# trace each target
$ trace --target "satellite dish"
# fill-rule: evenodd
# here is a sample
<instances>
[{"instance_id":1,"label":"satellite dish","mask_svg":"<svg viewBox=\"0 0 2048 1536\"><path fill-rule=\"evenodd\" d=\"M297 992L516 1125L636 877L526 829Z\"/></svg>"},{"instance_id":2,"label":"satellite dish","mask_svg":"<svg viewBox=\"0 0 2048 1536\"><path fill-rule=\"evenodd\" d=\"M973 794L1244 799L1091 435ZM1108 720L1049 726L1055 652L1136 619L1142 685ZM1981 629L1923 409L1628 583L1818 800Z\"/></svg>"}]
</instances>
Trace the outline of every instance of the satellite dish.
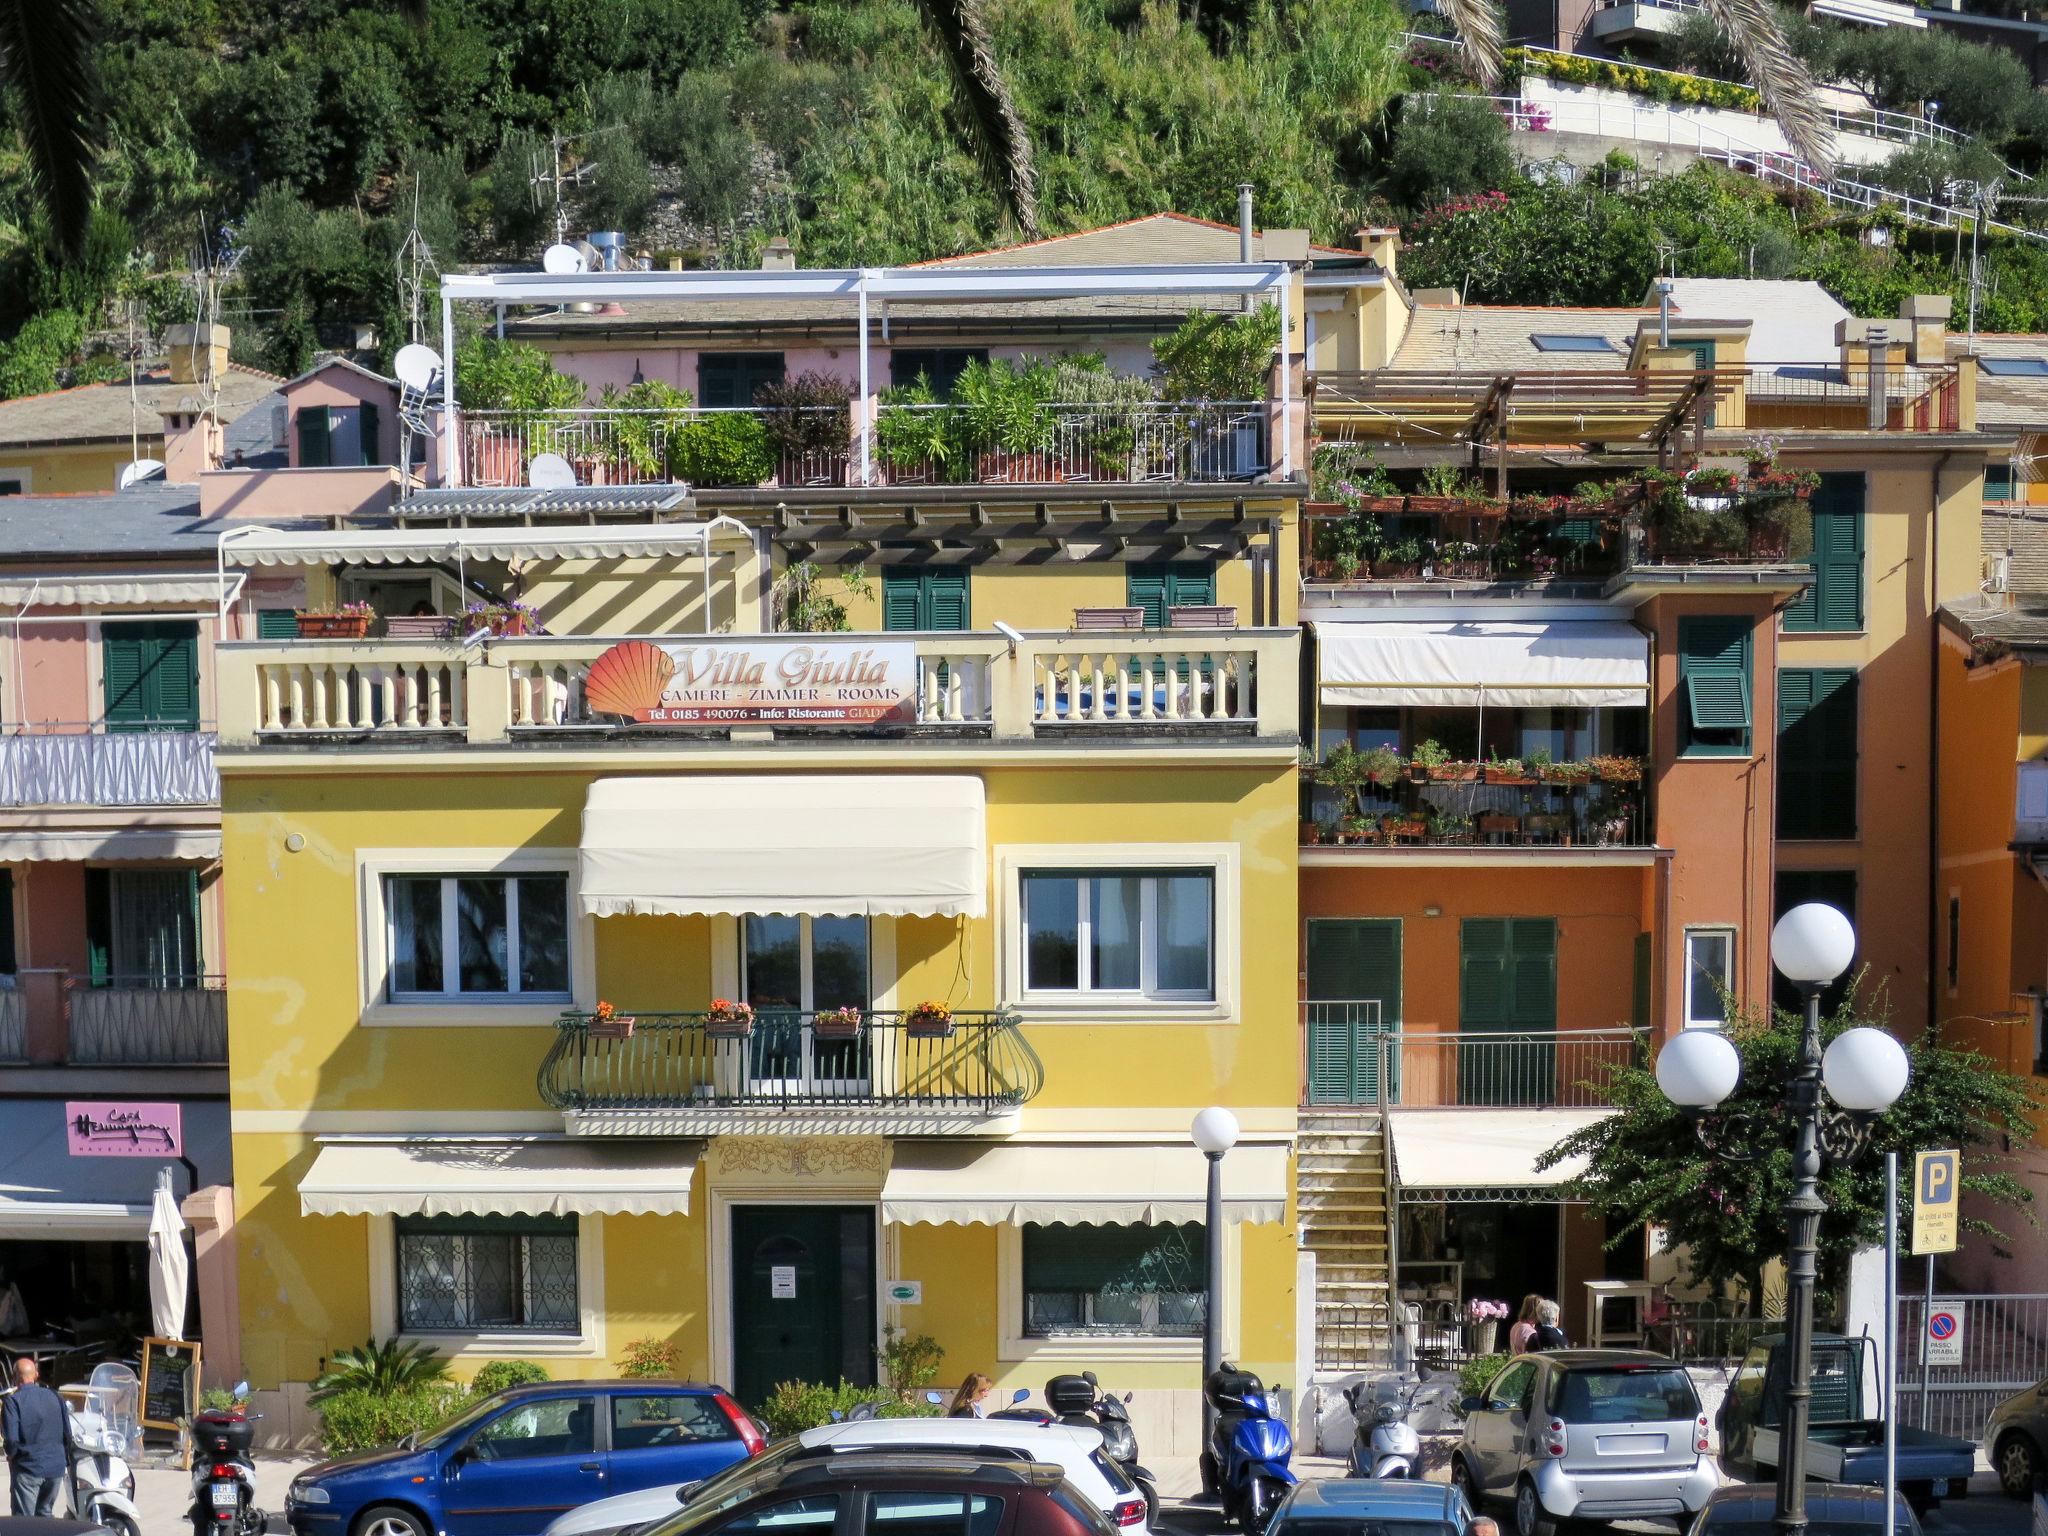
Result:
<instances>
[{"instance_id":1,"label":"satellite dish","mask_svg":"<svg viewBox=\"0 0 2048 1536\"><path fill-rule=\"evenodd\" d=\"M442 360L434 348L418 343L409 343L399 349L393 360L394 372L400 383L423 394L431 390L442 372Z\"/></svg>"},{"instance_id":2,"label":"satellite dish","mask_svg":"<svg viewBox=\"0 0 2048 1536\"><path fill-rule=\"evenodd\" d=\"M528 469L528 483L531 488L539 490L560 490L573 488L578 484L573 467L563 456L549 451L534 455Z\"/></svg>"},{"instance_id":3,"label":"satellite dish","mask_svg":"<svg viewBox=\"0 0 2048 1536\"><path fill-rule=\"evenodd\" d=\"M572 245L557 243L547 248L542 257L543 268L548 274L563 275L584 272L587 267L586 257Z\"/></svg>"},{"instance_id":4,"label":"satellite dish","mask_svg":"<svg viewBox=\"0 0 2048 1536\"><path fill-rule=\"evenodd\" d=\"M164 462L148 458L133 460L121 469L117 477L117 489L125 490L145 480L162 479L167 472Z\"/></svg>"}]
</instances>

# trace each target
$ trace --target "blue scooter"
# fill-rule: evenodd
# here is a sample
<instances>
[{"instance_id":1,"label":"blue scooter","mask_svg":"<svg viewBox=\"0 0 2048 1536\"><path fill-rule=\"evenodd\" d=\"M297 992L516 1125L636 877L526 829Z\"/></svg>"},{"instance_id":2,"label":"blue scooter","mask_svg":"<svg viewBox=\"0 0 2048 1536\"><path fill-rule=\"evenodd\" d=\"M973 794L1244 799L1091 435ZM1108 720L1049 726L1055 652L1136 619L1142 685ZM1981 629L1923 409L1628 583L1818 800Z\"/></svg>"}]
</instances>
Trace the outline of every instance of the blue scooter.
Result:
<instances>
[{"instance_id":1,"label":"blue scooter","mask_svg":"<svg viewBox=\"0 0 2048 1536\"><path fill-rule=\"evenodd\" d=\"M1204 1481L1219 1495L1225 1519L1235 1523L1250 1536L1262 1534L1275 1508L1298 1480L1289 1467L1293 1439L1284 1421L1278 1417L1258 1376L1225 1363L1204 1382L1204 1394L1215 1415L1211 1443L1203 1458Z\"/></svg>"}]
</instances>

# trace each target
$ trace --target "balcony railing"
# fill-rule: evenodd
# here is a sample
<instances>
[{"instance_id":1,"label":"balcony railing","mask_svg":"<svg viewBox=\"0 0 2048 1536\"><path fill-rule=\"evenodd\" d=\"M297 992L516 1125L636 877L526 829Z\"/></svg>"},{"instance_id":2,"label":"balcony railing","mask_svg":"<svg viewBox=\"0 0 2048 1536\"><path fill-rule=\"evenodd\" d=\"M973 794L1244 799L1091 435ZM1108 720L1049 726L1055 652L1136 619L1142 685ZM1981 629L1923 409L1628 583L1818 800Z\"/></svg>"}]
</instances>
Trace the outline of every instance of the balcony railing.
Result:
<instances>
[{"instance_id":1,"label":"balcony railing","mask_svg":"<svg viewBox=\"0 0 2048 1536\"><path fill-rule=\"evenodd\" d=\"M222 978L209 976L170 979L118 978L106 986L73 985L69 995L69 1062L86 1065L218 1065L227 1062L226 1009Z\"/></svg>"},{"instance_id":2,"label":"balcony railing","mask_svg":"<svg viewBox=\"0 0 2048 1536\"><path fill-rule=\"evenodd\" d=\"M212 730L170 729L102 732L81 726L52 726L13 731L0 736L0 806L18 807L67 805L121 807L218 805L220 788L214 760L216 737Z\"/></svg>"},{"instance_id":3,"label":"balcony railing","mask_svg":"<svg viewBox=\"0 0 2048 1536\"><path fill-rule=\"evenodd\" d=\"M1350 1096L1388 1107L1607 1107L1607 1078L1614 1069L1646 1062L1646 1045L1640 1033L1626 1028L1546 1031L1470 1030L1451 1032L1380 1025L1378 1000L1323 1000L1301 1004L1310 1082L1343 1081L1353 1085Z\"/></svg>"},{"instance_id":4,"label":"balcony railing","mask_svg":"<svg viewBox=\"0 0 2048 1536\"><path fill-rule=\"evenodd\" d=\"M22 994L12 986L0 991L0 1063L24 1061L27 1057L26 1012Z\"/></svg>"},{"instance_id":5,"label":"balcony railing","mask_svg":"<svg viewBox=\"0 0 2048 1536\"><path fill-rule=\"evenodd\" d=\"M946 403L883 405L877 413L869 470L875 484L1223 483L1253 480L1271 468L1267 411L1263 402L1139 402L1113 404L1052 402L1007 411L1000 423L983 422L971 407ZM464 482L476 487L524 487L535 456L546 452L566 459L582 485L690 484L697 486L847 487L861 484L857 414L844 406L663 411L598 407L541 412L467 411L460 417Z\"/></svg>"},{"instance_id":6,"label":"balcony railing","mask_svg":"<svg viewBox=\"0 0 2048 1536\"><path fill-rule=\"evenodd\" d=\"M218 651L229 741L330 737L403 740L437 734L481 742L631 728L685 738L694 730L753 725L797 732L857 728L871 734L922 731L1013 739L1085 733L1217 733L1293 739L1298 723L1296 631L1275 629L1110 632L918 633L802 635L506 638L468 649L456 642L369 640L226 644ZM888 674L889 708L877 719L806 717L801 709L706 706L695 719L640 722L598 706L617 703L617 692L591 693L592 667L624 639L660 650L666 662L638 653L668 675L729 676L742 664L781 665L800 652L803 665L830 672L895 651L902 665Z\"/></svg>"},{"instance_id":7,"label":"balcony railing","mask_svg":"<svg viewBox=\"0 0 2048 1536\"><path fill-rule=\"evenodd\" d=\"M1646 813L1638 759L1615 758L1617 764L1629 764L1632 777L1594 779L1573 768L1569 777L1546 779L1546 771L1531 768L1510 773L1471 764L1468 778L1433 777L1425 783L1406 778L1352 792L1317 786L1311 804L1315 816L1302 824L1302 845L1369 849L1395 847L1644 847L1650 843L1650 822Z\"/></svg>"},{"instance_id":8,"label":"balcony railing","mask_svg":"<svg viewBox=\"0 0 2048 1536\"><path fill-rule=\"evenodd\" d=\"M553 1108L578 1112L673 1110L886 1109L996 1116L1030 1101L1043 1086L1043 1066L1012 1016L996 1013L954 1013L950 1033L924 1033L903 1013L867 1013L852 1034L833 1035L811 1013L762 1010L745 1034L730 1033L706 1013L639 1014L627 1032L599 1024L590 1015L566 1015L538 1073L539 1096Z\"/></svg>"}]
</instances>

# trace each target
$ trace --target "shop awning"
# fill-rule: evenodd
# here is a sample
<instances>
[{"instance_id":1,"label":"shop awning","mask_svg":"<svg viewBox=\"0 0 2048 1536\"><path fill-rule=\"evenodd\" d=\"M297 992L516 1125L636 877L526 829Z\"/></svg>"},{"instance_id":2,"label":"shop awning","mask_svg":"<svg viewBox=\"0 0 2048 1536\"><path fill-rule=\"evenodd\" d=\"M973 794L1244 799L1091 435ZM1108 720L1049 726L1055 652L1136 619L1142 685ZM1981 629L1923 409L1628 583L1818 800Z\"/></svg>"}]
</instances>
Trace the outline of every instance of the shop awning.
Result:
<instances>
[{"instance_id":1,"label":"shop awning","mask_svg":"<svg viewBox=\"0 0 2048 1536\"><path fill-rule=\"evenodd\" d=\"M1470 706L1537 708L1637 707L1648 704L1649 666L1648 637L1627 622L1574 620L1550 622L1475 621L1471 622L1396 621L1316 624L1320 698L1325 707Z\"/></svg>"},{"instance_id":2,"label":"shop awning","mask_svg":"<svg viewBox=\"0 0 2048 1536\"><path fill-rule=\"evenodd\" d=\"M634 1141L621 1143L548 1139L494 1140L420 1138L395 1141L337 1141L324 1144L299 1188L302 1215L469 1215L684 1214L689 1210L689 1189L698 1153L697 1146Z\"/></svg>"},{"instance_id":3,"label":"shop awning","mask_svg":"<svg viewBox=\"0 0 2048 1536\"><path fill-rule=\"evenodd\" d=\"M1201 1152L1189 1144L1129 1143L987 1145L898 1142L882 1191L882 1219L896 1224L1109 1224L1202 1221L1205 1211L1207 1164ZM1284 1219L1288 1181L1286 1144L1239 1144L1223 1161L1224 1215L1231 1222L1274 1223Z\"/></svg>"},{"instance_id":4,"label":"shop awning","mask_svg":"<svg viewBox=\"0 0 2048 1536\"><path fill-rule=\"evenodd\" d=\"M591 785L586 803L580 854L580 900L587 914L750 914L982 916L985 909L984 793L981 780L972 776L880 775L703 775L600 779Z\"/></svg>"},{"instance_id":5,"label":"shop awning","mask_svg":"<svg viewBox=\"0 0 2048 1536\"><path fill-rule=\"evenodd\" d=\"M1571 1133L1605 1119L1611 1111L1601 1109L1509 1108L1396 1109L1388 1115L1397 1180L1404 1190L1537 1189L1561 1185L1586 1170L1586 1159L1572 1156L1543 1171L1536 1167L1539 1156Z\"/></svg>"},{"instance_id":6,"label":"shop awning","mask_svg":"<svg viewBox=\"0 0 2048 1536\"><path fill-rule=\"evenodd\" d=\"M218 862L222 854L222 835L218 829L181 828L168 826L102 830L92 829L0 828L0 859L7 862L140 860L194 862Z\"/></svg>"},{"instance_id":7,"label":"shop awning","mask_svg":"<svg viewBox=\"0 0 2048 1536\"><path fill-rule=\"evenodd\" d=\"M15 1099L0 1107L0 1236L57 1240L144 1241L155 1179L168 1160L159 1156L72 1156L66 1132L67 1101ZM225 1101L185 1100L180 1103L184 1150L198 1168L201 1185L231 1183L229 1115ZM181 1168L175 1175L177 1193L186 1193L187 1177Z\"/></svg>"},{"instance_id":8,"label":"shop awning","mask_svg":"<svg viewBox=\"0 0 2048 1536\"><path fill-rule=\"evenodd\" d=\"M700 522L519 528L446 527L299 531L250 526L222 534L219 555L224 566L311 567L447 562L464 559L505 561L618 559L701 554L717 539L751 541L752 531L732 518L716 517Z\"/></svg>"}]
</instances>

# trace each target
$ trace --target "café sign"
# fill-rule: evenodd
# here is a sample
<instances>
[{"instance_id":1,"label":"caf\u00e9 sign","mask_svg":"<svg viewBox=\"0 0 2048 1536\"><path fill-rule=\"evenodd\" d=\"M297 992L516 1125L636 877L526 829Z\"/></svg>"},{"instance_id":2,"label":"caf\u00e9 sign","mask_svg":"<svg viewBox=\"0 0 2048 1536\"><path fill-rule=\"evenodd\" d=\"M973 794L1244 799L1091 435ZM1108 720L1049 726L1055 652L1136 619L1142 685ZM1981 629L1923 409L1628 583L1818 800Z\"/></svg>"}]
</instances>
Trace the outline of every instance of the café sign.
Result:
<instances>
[{"instance_id":1,"label":"caf\u00e9 sign","mask_svg":"<svg viewBox=\"0 0 2048 1536\"><path fill-rule=\"evenodd\" d=\"M66 1102L65 1111L68 1152L75 1156L118 1156L167 1158L183 1156L181 1105L175 1102Z\"/></svg>"},{"instance_id":2,"label":"caf\u00e9 sign","mask_svg":"<svg viewBox=\"0 0 2048 1536\"><path fill-rule=\"evenodd\" d=\"M919 663L914 643L807 639L790 641L720 640L661 642L626 640L611 647L592 663L584 683L588 710L646 724L697 726L768 724L866 725L915 722Z\"/></svg>"}]
</instances>

